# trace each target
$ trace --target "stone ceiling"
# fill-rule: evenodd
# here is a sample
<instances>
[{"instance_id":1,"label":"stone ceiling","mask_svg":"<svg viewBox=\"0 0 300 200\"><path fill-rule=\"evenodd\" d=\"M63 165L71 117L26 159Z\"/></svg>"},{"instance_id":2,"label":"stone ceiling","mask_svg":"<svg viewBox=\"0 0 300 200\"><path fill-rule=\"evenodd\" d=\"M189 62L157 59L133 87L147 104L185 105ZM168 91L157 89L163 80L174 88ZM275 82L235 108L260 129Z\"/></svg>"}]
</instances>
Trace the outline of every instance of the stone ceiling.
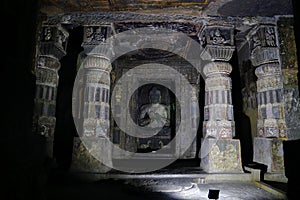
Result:
<instances>
[{"instance_id":1,"label":"stone ceiling","mask_svg":"<svg viewBox=\"0 0 300 200\"><path fill-rule=\"evenodd\" d=\"M200 16L210 15L213 16L263 16L286 15L292 15L292 0L40 0L40 11L48 15L53 15L72 12L125 12L164 14L176 14Z\"/></svg>"},{"instance_id":2,"label":"stone ceiling","mask_svg":"<svg viewBox=\"0 0 300 200\"><path fill-rule=\"evenodd\" d=\"M94 12L101 11L99 12L112 11L132 11L136 12L145 11L157 12L161 11L162 13L167 12L175 12L175 10L179 11L178 10L194 12L201 12L204 8L208 6L210 2L213 2L213 0L41 0L41 8L42 12L50 14L79 11L88 12L92 11Z\"/></svg>"}]
</instances>

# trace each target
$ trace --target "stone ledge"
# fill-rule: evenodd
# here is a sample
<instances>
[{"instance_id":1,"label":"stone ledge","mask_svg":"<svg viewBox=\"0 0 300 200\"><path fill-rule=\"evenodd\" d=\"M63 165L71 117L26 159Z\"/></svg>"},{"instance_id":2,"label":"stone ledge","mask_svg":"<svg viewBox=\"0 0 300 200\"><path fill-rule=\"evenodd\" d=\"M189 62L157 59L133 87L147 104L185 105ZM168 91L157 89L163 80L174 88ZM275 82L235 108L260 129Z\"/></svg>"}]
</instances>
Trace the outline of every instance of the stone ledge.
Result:
<instances>
[{"instance_id":1,"label":"stone ledge","mask_svg":"<svg viewBox=\"0 0 300 200\"><path fill-rule=\"evenodd\" d=\"M99 173L89 173L71 172L71 174L77 177L82 178L86 180L94 181L106 179L117 179L115 180L124 179L168 179L185 178L189 178L194 179L195 182L200 183L200 180L205 180L205 183L214 183L222 181L234 182L238 181L239 182L250 182L252 181L251 176L252 175L248 173L222 174L212 174L202 173L204 172L197 174L196 173L190 174L158 174L152 173L154 174L121 174Z\"/></svg>"},{"instance_id":2,"label":"stone ledge","mask_svg":"<svg viewBox=\"0 0 300 200\"><path fill-rule=\"evenodd\" d=\"M285 174L281 173L265 173L264 176L264 180L269 181L274 181L278 182L287 183L288 181L287 176L286 178Z\"/></svg>"}]
</instances>

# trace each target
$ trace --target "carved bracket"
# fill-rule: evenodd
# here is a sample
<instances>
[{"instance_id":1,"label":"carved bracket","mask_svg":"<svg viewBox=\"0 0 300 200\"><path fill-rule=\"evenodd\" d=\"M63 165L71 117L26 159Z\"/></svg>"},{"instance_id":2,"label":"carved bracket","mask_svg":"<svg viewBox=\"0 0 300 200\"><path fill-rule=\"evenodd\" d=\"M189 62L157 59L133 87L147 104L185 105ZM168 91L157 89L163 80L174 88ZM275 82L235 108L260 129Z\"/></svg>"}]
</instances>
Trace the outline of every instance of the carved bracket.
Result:
<instances>
[{"instance_id":1,"label":"carved bracket","mask_svg":"<svg viewBox=\"0 0 300 200\"><path fill-rule=\"evenodd\" d=\"M107 39L113 35L114 29L113 25L109 23L110 24L104 23L106 24L96 25L85 25L84 28L83 42L82 45L87 53L96 50L94 50L97 45L107 46L107 48L106 48L108 51L111 50L111 44L107 44L105 43L106 39ZM99 51L103 50L104 49L99 49Z\"/></svg>"},{"instance_id":2,"label":"carved bracket","mask_svg":"<svg viewBox=\"0 0 300 200\"><path fill-rule=\"evenodd\" d=\"M52 55L58 59L60 59L64 56L66 55L67 42L68 40L69 35L66 29L65 29L60 25L51 25L43 24L42 27L40 38L40 46L39 50L41 55Z\"/></svg>"},{"instance_id":3,"label":"carved bracket","mask_svg":"<svg viewBox=\"0 0 300 200\"><path fill-rule=\"evenodd\" d=\"M199 35L199 39L202 46L204 47L208 45L228 46L234 46L234 27L232 26L211 25L210 25L205 25Z\"/></svg>"},{"instance_id":4,"label":"carved bracket","mask_svg":"<svg viewBox=\"0 0 300 200\"><path fill-rule=\"evenodd\" d=\"M253 50L258 47L278 47L277 37L277 33L276 26L274 25L265 25L261 24L263 25L259 25L255 28L254 28L252 32L250 32L248 36L250 40L250 49Z\"/></svg>"}]
</instances>

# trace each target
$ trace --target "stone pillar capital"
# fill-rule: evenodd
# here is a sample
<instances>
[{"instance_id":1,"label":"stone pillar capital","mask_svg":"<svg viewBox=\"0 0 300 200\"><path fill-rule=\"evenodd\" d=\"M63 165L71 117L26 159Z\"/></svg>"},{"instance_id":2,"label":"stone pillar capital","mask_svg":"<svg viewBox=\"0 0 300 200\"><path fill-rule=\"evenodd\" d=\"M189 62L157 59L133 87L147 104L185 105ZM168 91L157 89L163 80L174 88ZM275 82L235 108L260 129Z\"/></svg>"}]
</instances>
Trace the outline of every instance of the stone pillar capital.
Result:
<instances>
[{"instance_id":1,"label":"stone pillar capital","mask_svg":"<svg viewBox=\"0 0 300 200\"><path fill-rule=\"evenodd\" d=\"M202 46L204 47L207 45L229 46L234 46L234 27L233 25L225 24L208 24L204 26L203 27L200 31L199 35L198 35Z\"/></svg>"},{"instance_id":2,"label":"stone pillar capital","mask_svg":"<svg viewBox=\"0 0 300 200\"><path fill-rule=\"evenodd\" d=\"M259 66L264 64L273 63L278 63L280 59L278 44L276 25L264 24L260 24L257 26L251 31L250 32L247 37L250 45L251 57L251 61L254 67L255 66Z\"/></svg>"},{"instance_id":3,"label":"stone pillar capital","mask_svg":"<svg viewBox=\"0 0 300 200\"><path fill-rule=\"evenodd\" d=\"M226 62L230 60L232 56L235 49L234 42L234 27L230 25L224 26L226 25L205 25L201 31L200 30L199 39L201 44L204 49L200 56L203 60L218 61L224 61Z\"/></svg>"},{"instance_id":4,"label":"stone pillar capital","mask_svg":"<svg viewBox=\"0 0 300 200\"><path fill-rule=\"evenodd\" d=\"M40 34L40 41L39 50L41 55L50 55L60 60L60 59L66 55L67 39L68 41L69 34L66 29L59 24L55 25L45 24L43 24L42 27Z\"/></svg>"},{"instance_id":5,"label":"stone pillar capital","mask_svg":"<svg viewBox=\"0 0 300 200\"><path fill-rule=\"evenodd\" d=\"M255 69L255 74L258 78L262 78L268 76L279 76L281 75L281 71L280 64L278 63L268 63L270 64L266 64L262 65L259 67Z\"/></svg>"},{"instance_id":6,"label":"stone pillar capital","mask_svg":"<svg viewBox=\"0 0 300 200\"><path fill-rule=\"evenodd\" d=\"M113 31L114 29L112 24L110 23L102 23L100 24L94 24L84 25L83 41L82 46L83 47L86 54L90 54L88 53L100 55L108 58L112 56L113 54L113 50L111 42L106 40L111 37L113 35Z\"/></svg>"},{"instance_id":7,"label":"stone pillar capital","mask_svg":"<svg viewBox=\"0 0 300 200\"><path fill-rule=\"evenodd\" d=\"M112 68L110 58L108 58L108 57L96 54L88 54L83 63L84 69L97 69L108 72L111 72Z\"/></svg>"},{"instance_id":8,"label":"stone pillar capital","mask_svg":"<svg viewBox=\"0 0 300 200\"><path fill-rule=\"evenodd\" d=\"M255 27L248 33L247 38L250 43L250 49L253 50L258 47L278 47L277 32L277 30L276 25L270 24L260 24Z\"/></svg>"},{"instance_id":9,"label":"stone pillar capital","mask_svg":"<svg viewBox=\"0 0 300 200\"><path fill-rule=\"evenodd\" d=\"M204 66L203 72L205 76L210 77L223 75L224 76L228 76L232 71L232 67L230 63L222 62L211 62Z\"/></svg>"},{"instance_id":10,"label":"stone pillar capital","mask_svg":"<svg viewBox=\"0 0 300 200\"><path fill-rule=\"evenodd\" d=\"M54 71L58 71L60 69L61 65L59 59L54 56L50 55L39 55L37 58L37 68L47 68Z\"/></svg>"}]
</instances>

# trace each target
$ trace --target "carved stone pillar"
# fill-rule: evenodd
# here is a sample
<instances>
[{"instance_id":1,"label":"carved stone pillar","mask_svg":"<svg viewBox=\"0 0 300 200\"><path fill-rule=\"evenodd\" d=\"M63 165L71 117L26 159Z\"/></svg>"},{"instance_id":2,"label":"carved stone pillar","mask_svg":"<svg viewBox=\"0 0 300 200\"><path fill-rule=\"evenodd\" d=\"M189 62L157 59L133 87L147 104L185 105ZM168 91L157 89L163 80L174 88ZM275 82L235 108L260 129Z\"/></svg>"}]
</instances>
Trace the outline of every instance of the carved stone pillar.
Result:
<instances>
[{"instance_id":1,"label":"carved stone pillar","mask_svg":"<svg viewBox=\"0 0 300 200\"><path fill-rule=\"evenodd\" d=\"M256 68L255 73L257 77L257 96L258 110L257 133L257 137L254 138L254 161L268 166L268 172L283 172L284 168L282 141L287 140L287 131L284 113L283 92L283 83L280 62L280 58L277 37L277 31L275 26L269 25L258 25L250 34L251 62Z\"/></svg>"},{"instance_id":2,"label":"carved stone pillar","mask_svg":"<svg viewBox=\"0 0 300 200\"><path fill-rule=\"evenodd\" d=\"M60 67L60 63L59 61L62 57L66 55L66 51L67 39L69 35L65 29L59 25L43 25L41 31L40 40L37 59L37 64L35 69L36 79L36 84L35 105L33 119L33 132L45 136L47 139L47 154L51 159L53 156L53 149L54 133L56 121L55 115L56 109L56 100L58 81L58 71Z\"/></svg>"},{"instance_id":3,"label":"carved stone pillar","mask_svg":"<svg viewBox=\"0 0 300 200\"><path fill-rule=\"evenodd\" d=\"M213 61L204 66L203 71L205 78L205 100L204 115L203 130L204 138L202 144L201 159L201 167L208 172L238 172L242 171L241 162L240 141L236 139L232 139L235 135L235 124L234 120L231 90L232 87L229 75L232 70L232 66L227 62L230 60L235 49L233 37L234 37L234 27L228 26L221 26L205 26L200 36L201 41L204 49L201 55L201 59Z\"/></svg>"},{"instance_id":4,"label":"carved stone pillar","mask_svg":"<svg viewBox=\"0 0 300 200\"><path fill-rule=\"evenodd\" d=\"M87 145L88 151L79 138L75 138L74 143L73 154L72 169L76 171L87 172L106 172L110 170L110 168L105 166L95 158L92 155L105 159L105 162L111 163L111 149L108 148L110 127L110 106L109 102L110 96L110 86L111 82L110 77L110 73L112 68L109 56L112 49L110 44L106 44L105 39L110 36L112 30L110 25L101 25L97 26L84 26L84 38L82 46L84 47L84 53L87 55L79 72L83 75L82 94L77 105L79 109L82 108L81 120L80 121L82 130L80 131L81 137L85 141L85 145ZM100 51L94 49L100 44L104 46L107 45L107 49ZM77 116L79 111L78 109L77 109Z\"/></svg>"}]
</instances>

